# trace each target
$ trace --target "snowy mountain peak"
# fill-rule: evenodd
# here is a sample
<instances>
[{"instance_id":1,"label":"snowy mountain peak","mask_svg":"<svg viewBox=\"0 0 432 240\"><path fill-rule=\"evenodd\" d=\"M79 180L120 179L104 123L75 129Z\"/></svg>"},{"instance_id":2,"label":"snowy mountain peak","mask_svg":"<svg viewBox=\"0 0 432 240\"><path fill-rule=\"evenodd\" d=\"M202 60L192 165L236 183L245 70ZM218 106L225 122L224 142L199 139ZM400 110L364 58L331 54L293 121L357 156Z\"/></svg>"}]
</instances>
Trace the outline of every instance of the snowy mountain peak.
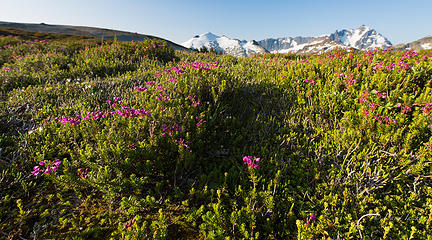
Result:
<instances>
[{"instance_id":1,"label":"snowy mountain peak","mask_svg":"<svg viewBox=\"0 0 432 240\"><path fill-rule=\"evenodd\" d=\"M377 32L373 29L365 25L363 25L356 29L353 29L337 31L329 36L329 39L343 45L361 50L371 50L377 48L387 48L392 46L391 42L386 38Z\"/></svg>"},{"instance_id":2,"label":"snowy mountain peak","mask_svg":"<svg viewBox=\"0 0 432 240\"><path fill-rule=\"evenodd\" d=\"M362 31L368 31L372 29L366 25L362 24L364 25L361 25L358 29Z\"/></svg>"},{"instance_id":3,"label":"snowy mountain peak","mask_svg":"<svg viewBox=\"0 0 432 240\"><path fill-rule=\"evenodd\" d=\"M205 37L211 39L215 39L220 37L210 32L205 32L207 33L204 33L198 36L203 37Z\"/></svg>"}]
</instances>

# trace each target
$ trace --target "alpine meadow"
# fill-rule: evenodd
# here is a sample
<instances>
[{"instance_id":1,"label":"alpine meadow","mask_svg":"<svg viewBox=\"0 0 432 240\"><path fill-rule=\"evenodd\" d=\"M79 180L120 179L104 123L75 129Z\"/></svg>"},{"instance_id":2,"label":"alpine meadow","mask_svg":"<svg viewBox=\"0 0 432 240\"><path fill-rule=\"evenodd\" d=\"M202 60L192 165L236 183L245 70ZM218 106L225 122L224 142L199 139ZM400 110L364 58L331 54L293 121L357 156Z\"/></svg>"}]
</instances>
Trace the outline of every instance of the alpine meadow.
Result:
<instances>
[{"instance_id":1,"label":"alpine meadow","mask_svg":"<svg viewBox=\"0 0 432 240\"><path fill-rule=\"evenodd\" d=\"M337 48L327 52L303 54L281 53L264 53L245 57L173 50L166 42L154 40L122 42L115 40L73 37L59 34L40 37L3 35L0 40L0 239L432 239L432 50L394 50L390 48L361 51Z\"/></svg>"}]
</instances>

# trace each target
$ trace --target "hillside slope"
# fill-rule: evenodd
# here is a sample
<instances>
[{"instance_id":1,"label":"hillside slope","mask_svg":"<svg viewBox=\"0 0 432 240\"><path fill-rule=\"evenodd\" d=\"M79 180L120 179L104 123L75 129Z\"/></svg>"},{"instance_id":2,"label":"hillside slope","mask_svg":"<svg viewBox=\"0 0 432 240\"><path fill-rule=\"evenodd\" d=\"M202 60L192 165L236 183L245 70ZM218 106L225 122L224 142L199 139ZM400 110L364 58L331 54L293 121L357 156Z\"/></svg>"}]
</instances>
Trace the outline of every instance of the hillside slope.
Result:
<instances>
[{"instance_id":1,"label":"hillside slope","mask_svg":"<svg viewBox=\"0 0 432 240\"><path fill-rule=\"evenodd\" d=\"M148 39L161 40L166 41L168 45L175 50L186 51L191 51L186 48L171 41L154 36L141 34L102 28L91 27L81 26L57 25L46 24L44 23L38 24L22 23L6 22L0 21L0 27L16 29L34 31L48 33L56 33L72 35L87 36L98 38L110 39L112 40L115 38L120 41L143 41Z\"/></svg>"},{"instance_id":2,"label":"hillside slope","mask_svg":"<svg viewBox=\"0 0 432 240\"><path fill-rule=\"evenodd\" d=\"M432 49L432 36L428 36L412 42L404 44L399 44L395 46L394 47L395 50L405 50L410 49L415 51L426 50Z\"/></svg>"}]
</instances>

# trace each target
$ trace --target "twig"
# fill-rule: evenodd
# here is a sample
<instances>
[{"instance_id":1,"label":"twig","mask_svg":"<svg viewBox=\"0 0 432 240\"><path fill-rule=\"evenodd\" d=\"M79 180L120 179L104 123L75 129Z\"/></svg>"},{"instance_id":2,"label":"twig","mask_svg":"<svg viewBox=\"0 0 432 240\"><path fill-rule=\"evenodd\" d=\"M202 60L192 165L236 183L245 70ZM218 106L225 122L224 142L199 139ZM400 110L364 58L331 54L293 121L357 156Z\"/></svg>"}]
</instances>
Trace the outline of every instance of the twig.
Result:
<instances>
[{"instance_id":1,"label":"twig","mask_svg":"<svg viewBox=\"0 0 432 240\"><path fill-rule=\"evenodd\" d=\"M377 213L373 213L371 214L366 214L361 217L357 222L357 227L359 231L360 237L362 240L363 238L359 225L360 221L365 217L370 216L379 216L381 215Z\"/></svg>"}]
</instances>

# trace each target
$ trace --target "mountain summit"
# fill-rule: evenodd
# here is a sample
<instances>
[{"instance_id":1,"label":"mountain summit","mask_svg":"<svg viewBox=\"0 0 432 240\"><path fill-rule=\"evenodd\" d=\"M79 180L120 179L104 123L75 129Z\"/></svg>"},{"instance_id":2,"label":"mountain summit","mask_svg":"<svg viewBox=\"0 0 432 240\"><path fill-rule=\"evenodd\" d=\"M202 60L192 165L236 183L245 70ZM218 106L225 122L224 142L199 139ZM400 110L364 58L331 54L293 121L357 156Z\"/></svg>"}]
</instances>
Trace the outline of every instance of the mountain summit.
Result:
<instances>
[{"instance_id":1,"label":"mountain summit","mask_svg":"<svg viewBox=\"0 0 432 240\"><path fill-rule=\"evenodd\" d=\"M386 38L375 30L365 25L363 25L356 29L349 29L337 30L333 33L315 37L300 37L270 38L258 41L252 40L249 41L233 39L223 36L221 37L209 32L196 36L181 44L185 47L199 49L204 46L210 48L235 56L247 56L258 53L272 52L277 53L285 53L289 52L300 53L318 52L327 51L336 48L354 48L360 50L371 50L377 48L387 48L392 46L391 42Z\"/></svg>"},{"instance_id":2,"label":"mountain summit","mask_svg":"<svg viewBox=\"0 0 432 240\"><path fill-rule=\"evenodd\" d=\"M386 38L374 30L365 25L363 25L356 29L354 29L337 31L329 36L330 40L331 40L349 47L355 48L361 50L371 50L377 48L387 48L392 46L391 42Z\"/></svg>"}]
</instances>

